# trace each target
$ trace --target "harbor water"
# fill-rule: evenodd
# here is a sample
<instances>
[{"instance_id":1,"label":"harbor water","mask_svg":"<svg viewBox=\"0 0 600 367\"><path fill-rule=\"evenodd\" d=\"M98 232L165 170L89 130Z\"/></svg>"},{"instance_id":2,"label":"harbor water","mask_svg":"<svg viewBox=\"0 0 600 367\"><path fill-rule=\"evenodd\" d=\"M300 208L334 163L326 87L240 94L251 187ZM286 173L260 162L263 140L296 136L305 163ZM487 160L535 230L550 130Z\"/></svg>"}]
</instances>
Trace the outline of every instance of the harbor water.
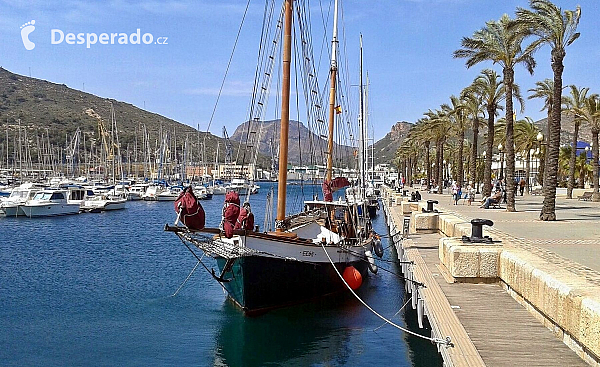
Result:
<instances>
[{"instance_id":1,"label":"harbor water","mask_svg":"<svg viewBox=\"0 0 600 367\"><path fill-rule=\"evenodd\" d=\"M200 265L176 295L172 296L188 275L197 262L175 235L163 231L163 226L175 220L172 202L128 202L125 210L51 218L0 218L0 362L1 366L167 366L383 366L441 366L441 360L432 343L408 335L380 320L349 294L340 294L297 306L276 310L258 317L246 317L226 297L220 286ZM357 293L373 308L387 317L392 317L404 303L404 283L397 275L399 267L391 261L395 254L387 247L378 274L369 276ZM319 188L290 185L289 190L288 209L301 209L303 198L311 198ZM251 197L252 209L262 230L267 193L272 184L262 182L260 193ZM216 196L211 200L201 202L207 213L207 225L218 225L224 196ZM399 325L408 325L426 336L431 331L416 329L415 311L409 310L391 318ZM389 247L383 211L374 222L374 230L383 235L382 246ZM211 258L204 258L208 267L217 267Z\"/></svg>"}]
</instances>

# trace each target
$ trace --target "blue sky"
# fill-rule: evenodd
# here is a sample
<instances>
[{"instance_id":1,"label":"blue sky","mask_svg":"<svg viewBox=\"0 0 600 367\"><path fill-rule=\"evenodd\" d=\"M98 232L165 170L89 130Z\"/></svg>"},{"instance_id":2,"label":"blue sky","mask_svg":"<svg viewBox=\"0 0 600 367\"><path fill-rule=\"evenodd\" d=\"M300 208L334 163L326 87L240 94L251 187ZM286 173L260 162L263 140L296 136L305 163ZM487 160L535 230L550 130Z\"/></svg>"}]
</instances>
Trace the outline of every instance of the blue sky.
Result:
<instances>
[{"instance_id":1,"label":"blue sky","mask_svg":"<svg viewBox=\"0 0 600 367\"><path fill-rule=\"evenodd\" d=\"M115 98L195 127L206 130L246 4L246 0L100 1L46 1L42 0L22 1L0 0L0 66L14 72L59 83L104 97ZM528 2L523 0L388 0L376 1L342 0L343 24L351 84L358 84L358 39L361 32L364 38L364 62L370 78L369 100L370 118L376 139L383 137L395 122L402 120L414 122L426 111L448 101L450 95L457 94L472 81L482 68L499 68L487 63L466 70L463 59L452 59L452 52L460 47L461 38L472 34L488 20L498 19L504 12L512 16L517 6L527 7ZM223 125L231 131L246 119L252 84L264 1L252 1L221 99L209 131L219 135ZM577 4L582 6L581 38L568 48L565 62L564 83L590 87L592 93L600 93L600 78L598 71L600 56L600 5L597 0L567 1L554 1L565 9L574 9ZM51 44L51 29L59 29L65 33L133 33L138 28L154 37L168 37L166 45L106 45L94 44L88 49L85 45ZM535 56L538 65L532 77L521 67L517 67L515 77L524 92L538 81L552 76L549 48L542 48ZM28 37L35 45L34 50L26 50L21 40L21 25L35 19L35 29ZM525 114L536 120L545 117L539 101L527 100ZM311 0L312 18L317 21L321 18L320 6L327 8L331 0ZM315 33L317 39L324 26L318 22ZM320 64L326 70L327 62Z\"/></svg>"}]
</instances>

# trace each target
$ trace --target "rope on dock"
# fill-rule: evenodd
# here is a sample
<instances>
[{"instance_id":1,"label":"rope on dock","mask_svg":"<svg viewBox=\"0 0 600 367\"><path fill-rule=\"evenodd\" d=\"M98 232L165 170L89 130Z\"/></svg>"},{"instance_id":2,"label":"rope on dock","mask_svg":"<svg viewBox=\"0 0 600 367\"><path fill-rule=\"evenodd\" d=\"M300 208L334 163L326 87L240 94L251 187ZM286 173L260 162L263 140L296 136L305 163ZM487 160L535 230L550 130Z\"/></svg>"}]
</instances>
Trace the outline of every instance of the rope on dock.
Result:
<instances>
[{"instance_id":1,"label":"rope on dock","mask_svg":"<svg viewBox=\"0 0 600 367\"><path fill-rule=\"evenodd\" d=\"M406 333L429 341L434 343L448 347L452 346L451 340L449 336L445 339L435 338L428 337L414 332L405 328L404 328L383 316L376 311L357 295L354 291L348 284L340 273L329 255L326 250L323 244L320 244L333 267L335 271L339 277L348 289L354 296L360 302L368 309L374 314L387 323Z\"/></svg>"}]
</instances>

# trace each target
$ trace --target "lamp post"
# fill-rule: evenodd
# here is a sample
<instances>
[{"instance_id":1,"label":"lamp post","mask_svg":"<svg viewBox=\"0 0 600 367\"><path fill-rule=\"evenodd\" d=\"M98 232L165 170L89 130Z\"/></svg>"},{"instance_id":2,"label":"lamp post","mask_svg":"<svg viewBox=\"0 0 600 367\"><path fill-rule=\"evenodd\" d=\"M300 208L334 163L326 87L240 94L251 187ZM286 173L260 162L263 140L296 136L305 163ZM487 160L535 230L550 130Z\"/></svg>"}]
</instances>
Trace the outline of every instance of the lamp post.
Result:
<instances>
[{"instance_id":1,"label":"lamp post","mask_svg":"<svg viewBox=\"0 0 600 367\"><path fill-rule=\"evenodd\" d=\"M503 178L503 148L504 148L502 144L499 144L498 147L500 158L500 170L499 179L502 180Z\"/></svg>"}]
</instances>

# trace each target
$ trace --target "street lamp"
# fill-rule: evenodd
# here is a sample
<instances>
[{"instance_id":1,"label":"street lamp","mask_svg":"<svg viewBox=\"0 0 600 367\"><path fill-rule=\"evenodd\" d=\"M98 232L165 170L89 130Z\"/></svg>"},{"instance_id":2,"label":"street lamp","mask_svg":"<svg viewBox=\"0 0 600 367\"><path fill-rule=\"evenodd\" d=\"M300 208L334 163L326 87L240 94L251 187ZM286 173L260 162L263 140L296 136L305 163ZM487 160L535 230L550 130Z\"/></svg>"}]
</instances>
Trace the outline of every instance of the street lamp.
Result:
<instances>
[{"instance_id":1,"label":"street lamp","mask_svg":"<svg viewBox=\"0 0 600 367\"><path fill-rule=\"evenodd\" d=\"M504 148L502 144L499 144L498 147L499 152L500 156L500 170L499 179L502 180L503 178L503 148Z\"/></svg>"}]
</instances>

